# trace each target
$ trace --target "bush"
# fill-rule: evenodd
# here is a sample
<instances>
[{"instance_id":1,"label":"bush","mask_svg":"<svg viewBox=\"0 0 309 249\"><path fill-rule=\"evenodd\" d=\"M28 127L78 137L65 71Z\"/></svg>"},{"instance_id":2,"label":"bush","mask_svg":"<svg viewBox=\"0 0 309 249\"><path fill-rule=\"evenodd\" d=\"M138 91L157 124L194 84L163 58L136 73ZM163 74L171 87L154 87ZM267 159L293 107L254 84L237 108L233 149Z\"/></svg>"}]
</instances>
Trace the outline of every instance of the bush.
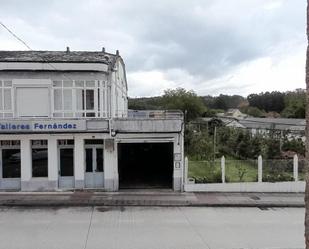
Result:
<instances>
[{"instance_id":1,"label":"bush","mask_svg":"<svg viewBox=\"0 0 309 249\"><path fill-rule=\"evenodd\" d=\"M263 177L263 182L277 182L288 181L292 181L294 180L293 176L292 176L289 174L284 172L282 173L277 175L273 174L265 174Z\"/></svg>"},{"instance_id":2,"label":"bush","mask_svg":"<svg viewBox=\"0 0 309 249\"><path fill-rule=\"evenodd\" d=\"M192 177L195 181L195 183L221 183L222 181L222 176L220 171L215 171L213 174L201 177Z\"/></svg>"}]
</instances>

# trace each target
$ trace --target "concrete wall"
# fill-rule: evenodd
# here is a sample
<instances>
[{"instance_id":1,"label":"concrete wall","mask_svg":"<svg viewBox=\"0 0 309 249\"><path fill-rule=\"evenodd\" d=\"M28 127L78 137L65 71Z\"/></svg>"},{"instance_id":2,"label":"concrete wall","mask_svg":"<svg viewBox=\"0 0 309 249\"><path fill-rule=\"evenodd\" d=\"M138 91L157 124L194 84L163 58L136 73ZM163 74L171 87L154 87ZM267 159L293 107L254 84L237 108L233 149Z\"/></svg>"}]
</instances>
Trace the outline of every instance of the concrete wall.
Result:
<instances>
[{"instance_id":1,"label":"concrete wall","mask_svg":"<svg viewBox=\"0 0 309 249\"><path fill-rule=\"evenodd\" d=\"M175 132L180 133L182 130L183 121L180 119L120 119L118 120L116 119L112 121L112 129L117 132L159 132L157 133L164 132L168 133L172 132Z\"/></svg>"},{"instance_id":2,"label":"concrete wall","mask_svg":"<svg viewBox=\"0 0 309 249\"><path fill-rule=\"evenodd\" d=\"M200 184L188 184L188 183L184 185L184 190L188 192L305 192L305 181L300 181L298 182L278 182L274 183L264 182L260 183L256 182L240 183L222 183Z\"/></svg>"}]
</instances>

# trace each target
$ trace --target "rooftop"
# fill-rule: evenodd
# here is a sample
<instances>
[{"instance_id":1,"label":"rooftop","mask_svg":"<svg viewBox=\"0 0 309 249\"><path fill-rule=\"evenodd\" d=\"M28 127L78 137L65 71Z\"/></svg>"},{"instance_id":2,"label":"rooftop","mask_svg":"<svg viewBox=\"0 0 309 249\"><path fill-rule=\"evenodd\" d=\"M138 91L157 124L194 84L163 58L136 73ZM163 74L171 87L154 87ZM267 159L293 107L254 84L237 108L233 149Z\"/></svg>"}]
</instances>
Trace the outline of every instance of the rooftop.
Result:
<instances>
[{"instance_id":1,"label":"rooftop","mask_svg":"<svg viewBox=\"0 0 309 249\"><path fill-rule=\"evenodd\" d=\"M119 51L115 54L106 53L103 48L103 51L70 51L68 47L67 51L0 51L0 62L49 62L47 63L53 62L80 63L78 62L89 63L100 63L109 64L114 62L116 57L119 56Z\"/></svg>"},{"instance_id":2,"label":"rooftop","mask_svg":"<svg viewBox=\"0 0 309 249\"><path fill-rule=\"evenodd\" d=\"M301 130L305 130L306 123L304 119L282 118L257 118L249 117L243 118L221 117L215 117L213 118L203 118L200 120L207 122L209 122L213 120L218 119L222 121L224 125L238 127L253 129L269 129L288 130L297 131Z\"/></svg>"}]
</instances>

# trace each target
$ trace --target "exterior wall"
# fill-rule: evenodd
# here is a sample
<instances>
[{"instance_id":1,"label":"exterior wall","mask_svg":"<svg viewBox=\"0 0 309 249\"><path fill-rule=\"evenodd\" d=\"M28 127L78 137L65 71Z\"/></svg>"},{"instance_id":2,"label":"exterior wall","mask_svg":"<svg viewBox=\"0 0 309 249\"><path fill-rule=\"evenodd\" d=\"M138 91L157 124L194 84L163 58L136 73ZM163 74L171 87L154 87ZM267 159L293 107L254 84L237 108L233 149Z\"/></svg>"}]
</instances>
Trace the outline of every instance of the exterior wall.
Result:
<instances>
[{"instance_id":1,"label":"exterior wall","mask_svg":"<svg viewBox=\"0 0 309 249\"><path fill-rule=\"evenodd\" d=\"M126 79L125 70L123 64L118 60L113 71L110 75L110 82L112 82L111 92L112 92L111 96L112 108L113 106L112 113L113 117L127 117L128 108L127 89L127 83Z\"/></svg>"},{"instance_id":2,"label":"exterior wall","mask_svg":"<svg viewBox=\"0 0 309 249\"><path fill-rule=\"evenodd\" d=\"M0 79L2 80L23 79L41 79L62 80L107 80L107 74L103 72L67 72L45 71L1 71L0 69Z\"/></svg>"},{"instance_id":3,"label":"exterior wall","mask_svg":"<svg viewBox=\"0 0 309 249\"><path fill-rule=\"evenodd\" d=\"M36 71L0 71L0 80L12 80L14 85L14 80L18 80L19 85L27 85L28 88L31 84L31 80L37 82L40 80L49 80L50 106L51 112L53 107L54 107L52 85L53 81L70 81L74 80L77 81L82 80L89 81L93 80L98 82L98 86L100 90L100 103L96 104L102 108L102 112L108 115L102 114L104 118L121 117L126 117L128 108L127 95L127 84L123 66L122 68L122 63L118 62L119 67L110 73L102 72L70 72ZM13 86L13 100L12 105L15 110L16 98L16 87ZM74 108L71 112L75 112ZM96 97L96 91L95 93L95 99Z\"/></svg>"},{"instance_id":4,"label":"exterior wall","mask_svg":"<svg viewBox=\"0 0 309 249\"><path fill-rule=\"evenodd\" d=\"M85 189L85 154L84 139L100 139L104 140L104 190L109 191L116 191L119 189L118 176L118 159L117 144L127 142L143 143L152 142L172 142L174 145L174 152L173 189L176 191L183 191L183 134L179 133L165 133L133 134L118 134L112 138L109 133L78 133L74 134L6 134L0 134L0 140L20 140L21 160L21 176L20 181L21 187L21 191L55 191L59 189L58 184L59 179L58 150L57 140L74 139L74 189ZM48 177L32 177L31 140L42 140L40 139L48 140ZM1 184L4 179L0 179L0 189L7 189L7 185Z\"/></svg>"}]
</instances>

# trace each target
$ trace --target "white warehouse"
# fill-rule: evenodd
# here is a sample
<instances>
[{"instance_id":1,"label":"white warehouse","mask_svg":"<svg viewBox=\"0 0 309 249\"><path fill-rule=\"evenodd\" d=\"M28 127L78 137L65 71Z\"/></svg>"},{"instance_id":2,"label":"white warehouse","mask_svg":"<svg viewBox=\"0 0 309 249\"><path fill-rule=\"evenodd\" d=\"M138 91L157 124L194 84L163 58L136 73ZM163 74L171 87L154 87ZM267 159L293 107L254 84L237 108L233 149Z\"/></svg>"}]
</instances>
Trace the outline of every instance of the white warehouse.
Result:
<instances>
[{"instance_id":1,"label":"white warehouse","mask_svg":"<svg viewBox=\"0 0 309 249\"><path fill-rule=\"evenodd\" d=\"M183 118L181 112L163 111L128 111L127 82L124 62L118 51L114 54L106 53L104 49L98 52L78 51L70 51L68 47L66 51L0 51L0 190L41 191L49 191L79 189L101 189L107 191L116 191L123 188L168 188L178 191L183 190L184 161L183 150Z\"/></svg>"}]
</instances>

